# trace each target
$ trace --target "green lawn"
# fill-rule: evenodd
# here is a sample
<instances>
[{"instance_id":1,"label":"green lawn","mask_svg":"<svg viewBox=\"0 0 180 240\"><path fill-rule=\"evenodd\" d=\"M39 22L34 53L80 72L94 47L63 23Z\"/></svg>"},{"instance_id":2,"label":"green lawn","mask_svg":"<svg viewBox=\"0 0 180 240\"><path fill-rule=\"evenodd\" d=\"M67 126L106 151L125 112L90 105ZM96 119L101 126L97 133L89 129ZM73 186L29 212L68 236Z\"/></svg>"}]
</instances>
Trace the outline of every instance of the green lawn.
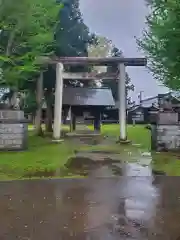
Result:
<instances>
[{"instance_id":1,"label":"green lawn","mask_svg":"<svg viewBox=\"0 0 180 240\"><path fill-rule=\"evenodd\" d=\"M144 125L135 125L137 126L128 125L127 130L128 139L132 141L132 143L136 144L140 144L142 149L150 150L151 144L151 140L150 131L146 129ZM111 124L107 125L103 125L102 129L102 133L106 135L118 138L120 134L119 125L115 124L111 125Z\"/></svg>"},{"instance_id":2,"label":"green lawn","mask_svg":"<svg viewBox=\"0 0 180 240\"><path fill-rule=\"evenodd\" d=\"M22 178L26 175L31 174L38 172L52 172L59 168L63 166L70 157L74 155L74 150L80 150L81 146L72 145L67 139L63 143L57 144L53 144L49 138L45 138L37 137L33 136L33 126L29 126L29 150L22 152L0 152L0 179ZM143 147L149 147L148 135L148 131L141 126L134 127L130 126L128 128L128 134L130 139L137 143L143 143ZM115 125L102 125L102 131L103 135L107 135L115 139L111 142L115 144L109 147L112 151L119 149L119 145L115 143L119 135L119 126L114 124ZM89 146L88 149L91 150L95 146ZM146 138L146 143L142 140ZM62 129L67 128L65 125Z\"/></svg>"},{"instance_id":3,"label":"green lawn","mask_svg":"<svg viewBox=\"0 0 180 240\"><path fill-rule=\"evenodd\" d=\"M102 148L103 146L88 146L85 148L71 143L68 139L59 144L52 143L51 139L47 137L43 138L33 136L32 128L30 125L29 138L29 150L22 152L0 152L0 180L11 179L19 179L23 178L29 174L30 175L39 172L45 173L52 172L52 173L64 165L69 158L74 155L76 150L97 150ZM153 154L153 167L158 170L165 171L169 175L180 175L180 159L178 155L169 154L161 154ZM128 126L127 133L128 131L128 139L134 143L141 146L137 146L139 150L144 151L150 151L150 131L143 126ZM120 151L124 148L124 145L120 145L115 142L119 136L119 124L111 124L107 125L102 125L102 134L107 136L111 139L112 137L111 146L105 146L105 150ZM125 147L130 148L133 153L133 148L137 148L130 145Z\"/></svg>"},{"instance_id":4,"label":"green lawn","mask_svg":"<svg viewBox=\"0 0 180 240\"><path fill-rule=\"evenodd\" d=\"M30 132L29 141L29 150L22 152L8 152L4 153L4 152L0 153L0 179L13 178L21 178L27 173L32 174L36 172L49 172L54 171L58 168L64 165L69 157L71 157L74 153L74 147L67 143L68 142L63 142L59 144L52 143L50 139L48 138L35 137Z\"/></svg>"},{"instance_id":5,"label":"green lawn","mask_svg":"<svg viewBox=\"0 0 180 240\"><path fill-rule=\"evenodd\" d=\"M164 172L169 176L180 176L180 153L177 154L173 153L152 153L152 160L153 158L152 166L155 170Z\"/></svg>"}]
</instances>

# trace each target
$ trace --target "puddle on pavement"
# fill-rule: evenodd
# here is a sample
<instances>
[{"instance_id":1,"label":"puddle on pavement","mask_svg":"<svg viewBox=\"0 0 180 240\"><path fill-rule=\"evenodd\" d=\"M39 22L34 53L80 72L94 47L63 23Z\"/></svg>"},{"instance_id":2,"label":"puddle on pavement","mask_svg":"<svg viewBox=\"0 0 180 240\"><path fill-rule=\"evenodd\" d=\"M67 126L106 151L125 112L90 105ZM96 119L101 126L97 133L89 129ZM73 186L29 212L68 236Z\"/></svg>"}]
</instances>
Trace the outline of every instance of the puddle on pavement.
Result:
<instances>
[{"instance_id":1,"label":"puddle on pavement","mask_svg":"<svg viewBox=\"0 0 180 240\"><path fill-rule=\"evenodd\" d=\"M29 172L24 175L24 178L40 178L63 177L67 177L67 176L71 177L75 176L92 177L104 177L125 176L138 176L142 177L147 176L164 176L165 174L163 171L153 170L152 171L151 164L152 159L149 153L143 153L138 157L131 162L125 161L125 159L121 160L121 156L117 154L110 154L109 152L95 151L96 152L82 153L77 153L77 156L69 159L62 169L61 168L55 171L51 170Z\"/></svg>"},{"instance_id":2,"label":"puddle on pavement","mask_svg":"<svg viewBox=\"0 0 180 240\"><path fill-rule=\"evenodd\" d=\"M120 178L108 178L98 179L96 178L83 180L79 179L73 180L61 180L43 181L39 180L31 181L22 181L0 182L0 195L1 200L0 209L0 224L1 228L0 235L0 239L4 240L9 239L29 239L37 240L62 239L71 240L90 239L117 240L121 239L128 240L168 240L172 239L176 240L180 234L180 208L179 193L180 183L174 178L159 178L158 184L153 184L149 177L139 178Z\"/></svg>"},{"instance_id":3,"label":"puddle on pavement","mask_svg":"<svg viewBox=\"0 0 180 240\"><path fill-rule=\"evenodd\" d=\"M151 156L146 153L141 154L135 162L120 161L122 156L99 153L95 152L85 156L78 155L67 162L64 168L52 174L64 175L69 174L89 176L105 177L107 178L92 178L80 179L60 181L20 181L26 183L20 187L12 185L11 190L5 190L1 186L1 202L0 209L2 213L1 223L2 233L14 234L18 232L23 236L32 236L33 239L67 239L102 239L113 240L122 239L131 240L150 239L154 240L161 239L165 240L176 239L179 235L180 215L177 210L179 206L178 193L179 186L177 182L173 181L174 178L154 178L153 175L161 175L163 172L151 171ZM139 176L136 178L129 177L121 178L110 178L113 176ZM31 228L35 228L39 230L31 232ZM41 173L36 173L37 178ZM11 203L11 211L8 209ZM48 171L45 172L47 177ZM14 218L18 216L18 220ZM48 231L51 227L52 231Z\"/></svg>"}]
</instances>

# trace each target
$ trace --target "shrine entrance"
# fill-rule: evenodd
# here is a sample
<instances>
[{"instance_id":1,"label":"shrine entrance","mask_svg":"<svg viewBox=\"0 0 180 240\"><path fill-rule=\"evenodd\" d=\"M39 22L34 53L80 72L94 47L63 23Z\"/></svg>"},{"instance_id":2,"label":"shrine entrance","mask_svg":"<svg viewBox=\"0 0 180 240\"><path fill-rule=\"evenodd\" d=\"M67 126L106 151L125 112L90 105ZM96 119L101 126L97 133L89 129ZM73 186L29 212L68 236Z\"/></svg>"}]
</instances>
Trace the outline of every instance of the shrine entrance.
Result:
<instances>
[{"instance_id":1,"label":"shrine entrance","mask_svg":"<svg viewBox=\"0 0 180 240\"><path fill-rule=\"evenodd\" d=\"M111 57L102 58L94 57L62 57L58 58L57 57L49 59L43 59L49 64L56 64L56 77L55 96L54 119L53 136L54 140L58 141L61 137L62 112L63 96L63 81L67 79L84 80L90 80L109 79L112 81L118 80L119 109L119 127L120 125L119 140L122 141L127 141L126 118L126 84L125 86L126 73L125 68L129 66L136 66L134 67L142 66L146 66L147 62L146 58L133 58ZM110 66L116 64L118 70L116 73L110 74L106 73L102 74L92 73L75 73L65 72L64 66L81 66L85 65L96 66Z\"/></svg>"}]
</instances>

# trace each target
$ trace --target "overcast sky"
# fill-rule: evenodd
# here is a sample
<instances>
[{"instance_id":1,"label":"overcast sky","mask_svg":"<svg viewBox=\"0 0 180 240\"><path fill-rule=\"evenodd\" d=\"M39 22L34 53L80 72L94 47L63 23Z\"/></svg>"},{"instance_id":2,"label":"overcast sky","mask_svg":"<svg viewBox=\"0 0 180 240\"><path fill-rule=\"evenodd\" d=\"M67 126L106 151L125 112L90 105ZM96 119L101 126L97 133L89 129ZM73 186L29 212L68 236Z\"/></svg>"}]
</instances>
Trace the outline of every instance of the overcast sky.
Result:
<instances>
[{"instance_id":1,"label":"overcast sky","mask_svg":"<svg viewBox=\"0 0 180 240\"><path fill-rule=\"evenodd\" d=\"M90 31L106 37L112 40L115 45L120 49L121 49L126 57L143 57L143 54L139 52L134 36L138 37L141 36L142 31L145 26L145 16L147 15L148 11L144 0L84 0L80 0L80 5L84 20L87 25L90 29ZM135 101L137 95L140 91L144 91L143 98L144 98L156 95L159 93L167 92L168 90L154 80L152 76L145 67L128 67L127 70L130 76L135 87L135 92L131 95Z\"/></svg>"}]
</instances>

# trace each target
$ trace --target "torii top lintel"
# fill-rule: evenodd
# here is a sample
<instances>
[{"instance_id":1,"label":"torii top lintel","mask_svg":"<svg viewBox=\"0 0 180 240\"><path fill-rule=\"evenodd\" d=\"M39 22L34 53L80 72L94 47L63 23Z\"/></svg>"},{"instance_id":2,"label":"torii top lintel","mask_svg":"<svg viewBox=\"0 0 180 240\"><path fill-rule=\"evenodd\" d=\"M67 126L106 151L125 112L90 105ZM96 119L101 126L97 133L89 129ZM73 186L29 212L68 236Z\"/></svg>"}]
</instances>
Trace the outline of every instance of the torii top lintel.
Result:
<instances>
[{"instance_id":1,"label":"torii top lintel","mask_svg":"<svg viewBox=\"0 0 180 240\"><path fill-rule=\"evenodd\" d=\"M53 57L55 58L51 58L50 63L56 63L60 62L65 65L89 65L102 66L106 66L111 65L114 63L118 64L123 63L124 63L125 66L146 66L147 64L147 59L145 58L131 58L113 57L108 57L104 58L100 57L58 57Z\"/></svg>"}]
</instances>

